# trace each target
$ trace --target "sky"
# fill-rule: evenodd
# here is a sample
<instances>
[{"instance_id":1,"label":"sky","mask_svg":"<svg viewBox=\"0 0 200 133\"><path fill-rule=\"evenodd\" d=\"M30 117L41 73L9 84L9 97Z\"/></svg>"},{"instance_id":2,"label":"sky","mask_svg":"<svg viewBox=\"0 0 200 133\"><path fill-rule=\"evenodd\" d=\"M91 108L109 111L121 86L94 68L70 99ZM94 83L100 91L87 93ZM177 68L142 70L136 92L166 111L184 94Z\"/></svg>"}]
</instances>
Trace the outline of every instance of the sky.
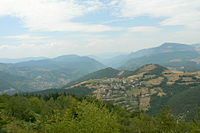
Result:
<instances>
[{"instance_id":1,"label":"sky","mask_svg":"<svg viewBox=\"0 0 200 133\"><path fill-rule=\"evenodd\" d=\"M190 44L200 43L200 0L0 0L0 58L18 58L44 56L45 57L53 57L61 55L73 54L84 55L95 55L103 53L126 53L135 51L146 48L155 47L160 45L165 42L172 42Z\"/></svg>"}]
</instances>

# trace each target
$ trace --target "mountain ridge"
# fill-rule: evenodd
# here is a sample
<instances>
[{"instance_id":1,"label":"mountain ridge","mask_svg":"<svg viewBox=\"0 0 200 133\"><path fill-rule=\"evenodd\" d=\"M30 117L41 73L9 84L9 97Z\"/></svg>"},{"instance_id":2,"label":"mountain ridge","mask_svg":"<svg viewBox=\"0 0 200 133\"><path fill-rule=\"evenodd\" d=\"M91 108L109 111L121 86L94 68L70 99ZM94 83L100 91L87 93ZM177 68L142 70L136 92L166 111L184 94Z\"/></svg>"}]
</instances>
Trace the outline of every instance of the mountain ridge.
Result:
<instances>
[{"instance_id":1,"label":"mountain ridge","mask_svg":"<svg viewBox=\"0 0 200 133\"><path fill-rule=\"evenodd\" d=\"M134 53L132 54L142 53L142 56L129 58L124 64L119 67L121 69L130 70L134 70L146 64L159 64L163 66L167 67L171 69L186 71L195 71L200 70L200 61L199 63L200 57L200 52L198 51L198 47L197 47L193 45L189 45L177 43L165 43L161 45L161 46L153 48L141 50Z\"/></svg>"},{"instance_id":2,"label":"mountain ridge","mask_svg":"<svg viewBox=\"0 0 200 133\"><path fill-rule=\"evenodd\" d=\"M17 63L13 64L5 64L1 63L0 66L0 71L4 71L5 73L17 76L22 77L25 79L19 82L18 83L17 77L14 83L11 83L16 87L12 87L16 90L10 92L12 93L20 91L29 91L27 92L41 90L52 88L57 88L61 87L69 82L86 74L106 67L104 65L97 61L88 57L83 57L74 55L70 55L68 56L62 56L55 58L51 59L47 59ZM1 93L7 90L4 88L0 88L0 93ZM6 81L9 82L9 80Z\"/></svg>"},{"instance_id":3,"label":"mountain ridge","mask_svg":"<svg viewBox=\"0 0 200 133\"><path fill-rule=\"evenodd\" d=\"M149 64L139 68L135 71L133 75L127 77L121 78L106 78L84 81L68 87L58 90L48 90L41 92L35 94L64 93L71 94L75 94L79 96L85 96L87 95L94 96L98 99L103 100L109 103L123 107L130 111L140 110L150 113L148 114L153 114L158 113L162 106L167 105L171 106L173 111L177 114L186 113L196 108L196 105L200 105L200 102L192 100L197 98L200 91L198 91L200 86L200 71L194 72L184 72L171 70L159 65L155 64ZM174 99L176 103L180 103L183 99L185 104L181 104L182 106L177 106L173 103ZM190 98L183 97L188 93L192 94Z\"/></svg>"},{"instance_id":4,"label":"mountain ridge","mask_svg":"<svg viewBox=\"0 0 200 133\"><path fill-rule=\"evenodd\" d=\"M133 60L134 58L138 58L151 55L163 53L175 52L186 51L195 51L195 53L200 46L197 44L186 44L178 43L166 42L156 47L142 49L134 52L132 52L128 54L124 54L113 57L109 59L107 59L103 61L101 60L102 62L108 66L115 68L120 68L127 62L132 59ZM154 64L158 64L153 62L152 62Z\"/></svg>"}]
</instances>

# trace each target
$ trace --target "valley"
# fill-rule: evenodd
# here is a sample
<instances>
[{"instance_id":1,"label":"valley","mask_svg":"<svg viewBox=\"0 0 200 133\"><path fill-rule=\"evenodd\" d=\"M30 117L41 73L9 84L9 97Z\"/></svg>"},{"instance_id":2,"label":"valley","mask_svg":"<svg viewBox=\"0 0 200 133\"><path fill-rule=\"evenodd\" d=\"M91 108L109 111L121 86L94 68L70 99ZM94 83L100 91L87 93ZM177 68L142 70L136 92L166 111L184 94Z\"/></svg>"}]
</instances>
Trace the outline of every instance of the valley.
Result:
<instances>
[{"instance_id":1,"label":"valley","mask_svg":"<svg viewBox=\"0 0 200 133\"><path fill-rule=\"evenodd\" d=\"M1 84L0 87L0 94L4 93L13 94L19 92L30 92L48 89L51 88L59 88L65 85L71 81L84 75L97 70L101 69L105 67L104 65L88 57L83 57L75 55L68 55L66 56L61 56L56 58L50 59L34 60L23 62L11 64L12 63L6 64L0 64L0 73L4 73L4 76L0 77L0 82L4 82L4 84L9 84L5 86L5 85Z\"/></svg>"},{"instance_id":2,"label":"valley","mask_svg":"<svg viewBox=\"0 0 200 133\"><path fill-rule=\"evenodd\" d=\"M62 56L50 59L34 60L16 63L0 63L0 95L0 124L0 131L17 132L17 133L26 132L53 132L57 133L64 132L89 132L120 132L124 133L141 132L184 132L199 130L199 117L198 117L200 102L200 82L199 53L182 44L165 44L159 47L136 52L137 58L132 58L118 68L108 67L102 63L95 60L89 57L73 55ZM172 50L161 51L171 45L175 45ZM155 49L159 49L157 54ZM186 48L179 50L180 47Z\"/></svg>"},{"instance_id":3,"label":"valley","mask_svg":"<svg viewBox=\"0 0 200 133\"><path fill-rule=\"evenodd\" d=\"M200 133L200 19L200 0L0 0L0 133Z\"/></svg>"},{"instance_id":4,"label":"valley","mask_svg":"<svg viewBox=\"0 0 200 133\"><path fill-rule=\"evenodd\" d=\"M200 91L198 90L200 82L200 69L198 61L199 55L197 49L199 45L189 45L173 43L165 43L158 47L142 50L131 53L127 59L127 63L116 69L117 68L108 67L102 63L95 60L89 57L85 56L69 55L56 57L51 59L31 60L23 62L15 63L0 64L0 94L30 93L34 94L45 95L59 93L74 94L78 96L91 96L115 105L123 107L129 111L134 111L138 110L147 112L151 114L156 114L163 106L167 105L171 106L175 113L178 114L184 113L194 109L200 104L197 100L192 100L197 97ZM185 109L177 109L175 105L181 101L186 102L183 106ZM188 93L192 94L187 100L184 96ZM192 104L186 103L191 100Z\"/></svg>"},{"instance_id":5,"label":"valley","mask_svg":"<svg viewBox=\"0 0 200 133\"><path fill-rule=\"evenodd\" d=\"M0 71L4 76L0 76L0 82L5 82L0 85L0 94L6 93L13 94L19 92L31 92L49 89L54 88L62 88L66 86L70 86L76 83L92 79L101 78L118 78L127 77L133 75L134 71L146 64L158 64L171 70L180 71L190 72L194 72L200 70L200 65L199 61L200 55L199 50L198 52L199 45L190 45L175 43L165 43L157 47L146 49L141 50L125 55L119 55L115 57L107 59L105 63L104 61L100 62L92 58L86 56L70 55L66 55L53 58L35 57L31 58L17 59L0 59L0 61L10 63L0 63ZM92 75L91 72L95 72ZM117 64L119 65L112 65Z\"/></svg>"},{"instance_id":6,"label":"valley","mask_svg":"<svg viewBox=\"0 0 200 133\"><path fill-rule=\"evenodd\" d=\"M90 95L95 97L98 99L106 101L115 105L122 106L130 111L142 110L140 111L150 112L153 114L158 112L164 105L169 105L174 107L172 108L177 108L174 104L180 100L188 100L186 99L176 99L173 104L170 102L170 100L177 96L185 92L194 88L200 88L200 71L194 72L185 72L170 70L166 68L159 65L150 64L142 67L136 70L133 75L121 78L108 78L94 79L82 82L63 89L70 90L75 90L79 92L83 90L89 90L84 95ZM196 104L200 105L199 101L193 101L192 106L191 104L189 109L187 104L184 105L184 108L181 113L184 113L191 109L196 107ZM200 89L197 95L199 95ZM180 113L179 111L175 113Z\"/></svg>"}]
</instances>

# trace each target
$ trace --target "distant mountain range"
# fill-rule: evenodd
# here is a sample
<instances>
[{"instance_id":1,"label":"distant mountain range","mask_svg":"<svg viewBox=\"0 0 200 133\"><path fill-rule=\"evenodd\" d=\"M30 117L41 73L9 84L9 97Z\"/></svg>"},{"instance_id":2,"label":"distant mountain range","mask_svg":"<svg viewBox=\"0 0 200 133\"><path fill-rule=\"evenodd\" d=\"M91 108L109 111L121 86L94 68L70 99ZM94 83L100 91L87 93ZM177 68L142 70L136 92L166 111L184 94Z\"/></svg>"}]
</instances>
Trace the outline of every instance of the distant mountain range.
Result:
<instances>
[{"instance_id":1,"label":"distant mountain range","mask_svg":"<svg viewBox=\"0 0 200 133\"><path fill-rule=\"evenodd\" d=\"M129 54L125 54L121 55L108 59L102 61L102 63L103 63L114 68L118 68L124 70L134 70L146 64L150 64L150 63L154 64L158 64L162 65L171 69L186 71L193 71L200 70L200 44L195 44L191 45L175 43L165 43L161 45L162 46L147 49L143 49Z\"/></svg>"},{"instance_id":2,"label":"distant mountain range","mask_svg":"<svg viewBox=\"0 0 200 133\"><path fill-rule=\"evenodd\" d=\"M31 60L17 63L0 63L0 94L7 93L12 94L18 92L31 92L31 94L43 95L47 95L50 93L61 93L74 94L78 96L93 96L99 99L125 108L130 111L138 110L147 112L152 115L158 112L163 106L167 105L171 106L174 114L178 114L178 116L182 116L183 114L187 117L193 117L195 109L200 105L200 46L199 44L191 45L172 43L165 43L160 46L155 48L145 49L125 55L120 55L115 58L108 59L106 65L90 57L73 55L60 56L52 59ZM107 67L110 63L115 66L115 68Z\"/></svg>"},{"instance_id":3,"label":"distant mountain range","mask_svg":"<svg viewBox=\"0 0 200 133\"><path fill-rule=\"evenodd\" d=\"M194 111L200 104L200 88L200 51L199 44L189 45L174 43L165 43L160 46L155 48L145 49L125 55L124 55L108 60L116 65L115 68L109 67L92 58L85 56L70 55L62 56L50 59L32 60L16 63L0 63L0 94L6 93L11 94L18 92L32 92L32 94L36 94L45 95L51 93L61 93L74 94L80 96L85 96L89 95L125 108L130 111L139 110L148 112L150 114L155 114L165 105L170 105L174 113L180 115L184 114L188 117L194 115Z\"/></svg>"},{"instance_id":4,"label":"distant mountain range","mask_svg":"<svg viewBox=\"0 0 200 133\"><path fill-rule=\"evenodd\" d=\"M164 44L158 47L149 49L141 50L132 54L133 56L134 54L134 58L128 59L124 65L120 66L121 69L130 70L134 70L137 68L142 66L143 65L152 63L154 64L158 64L162 65L171 69L187 71L195 71L200 70L200 54L199 45L189 45L174 43L164 43Z\"/></svg>"},{"instance_id":5,"label":"distant mountain range","mask_svg":"<svg viewBox=\"0 0 200 133\"><path fill-rule=\"evenodd\" d=\"M64 86L69 86L85 81L94 79L105 78L127 78L127 76L134 75L137 69L146 64L158 64L173 70L190 71L195 71L200 70L200 44L189 45L176 43L165 43L158 47L140 50L129 54L120 55L116 57L102 61L102 63L90 57L84 56L71 55L61 56L54 58L48 58L38 57L19 59L8 60L6 61L10 63L0 63L0 93L13 93L22 91L25 92L29 92L48 89L53 88L60 88ZM105 68L108 66L114 66L114 68Z\"/></svg>"},{"instance_id":6,"label":"distant mountain range","mask_svg":"<svg viewBox=\"0 0 200 133\"><path fill-rule=\"evenodd\" d=\"M128 54L122 53L124 54L116 53L93 55L87 56L94 59L109 67L110 67L128 70L134 70L143 65L152 63L155 64L160 64L166 67L173 69L189 71L194 71L199 70L200 60L200 44L191 44L191 45L176 43L165 43L157 47L152 48L144 49L134 52ZM45 57L28 57L30 58L14 59L0 59L0 63L18 63L31 61L35 61L49 59Z\"/></svg>"},{"instance_id":7,"label":"distant mountain range","mask_svg":"<svg viewBox=\"0 0 200 133\"><path fill-rule=\"evenodd\" d=\"M0 93L15 93L21 91L25 91L29 92L34 91L47 89L52 88L57 88L61 87L65 85L69 82L82 76L91 72L92 72L105 68L105 66L97 61L91 58L83 56L71 55L67 55L51 59L33 60L25 62L10 64L0 64L0 82L3 84L0 84Z\"/></svg>"},{"instance_id":8,"label":"distant mountain range","mask_svg":"<svg viewBox=\"0 0 200 133\"><path fill-rule=\"evenodd\" d=\"M49 59L45 57L28 57L26 58L13 59L5 58L0 58L0 63L17 63L31 61L38 60Z\"/></svg>"}]
</instances>

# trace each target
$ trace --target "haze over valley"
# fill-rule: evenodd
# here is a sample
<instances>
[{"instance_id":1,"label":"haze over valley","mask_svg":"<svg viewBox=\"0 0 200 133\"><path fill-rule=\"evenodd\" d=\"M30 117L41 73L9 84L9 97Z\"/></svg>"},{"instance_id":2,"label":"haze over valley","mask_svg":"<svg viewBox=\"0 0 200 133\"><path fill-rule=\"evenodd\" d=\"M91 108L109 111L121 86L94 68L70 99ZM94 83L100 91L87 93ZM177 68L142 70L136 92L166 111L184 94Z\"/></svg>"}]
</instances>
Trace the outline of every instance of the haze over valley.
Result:
<instances>
[{"instance_id":1,"label":"haze over valley","mask_svg":"<svg viewBox=\"0 0 200 133\"><path fill-rule=\"evenodd\" d=\"M190 45L174 43L164 43L158 47L147 49L140 50L129 54L123 55L119 55L115 57L106 59L105 61L99 61L87 56L69 55L60 56L55 58L38 58L14 59L10 59L6 61L10 63L1 63L0 68L1 74L6 76L2 76L1 81L1 93L29 92L48 89L53 88L60 88L92 72L109 67L112 67L120 71L120 70L133 71L142 66L146 64L159 64L165 67L173 70L184 71L196 71L200 70L200 54L198 45ZM16 61L18 63L12 63ZM85 78L88 80L90 78Z\"/></svg>"},{"instance_id":2,"label":"haze over valley","mask_svg":"<svg viewBox=\"0 0 200 133\"><path fill-rule=\"evenodd\" d=\"M200 133L200 37L200 0L0 0L0 133Z\"/></svg>"}]
</instances>

